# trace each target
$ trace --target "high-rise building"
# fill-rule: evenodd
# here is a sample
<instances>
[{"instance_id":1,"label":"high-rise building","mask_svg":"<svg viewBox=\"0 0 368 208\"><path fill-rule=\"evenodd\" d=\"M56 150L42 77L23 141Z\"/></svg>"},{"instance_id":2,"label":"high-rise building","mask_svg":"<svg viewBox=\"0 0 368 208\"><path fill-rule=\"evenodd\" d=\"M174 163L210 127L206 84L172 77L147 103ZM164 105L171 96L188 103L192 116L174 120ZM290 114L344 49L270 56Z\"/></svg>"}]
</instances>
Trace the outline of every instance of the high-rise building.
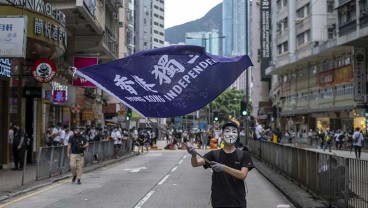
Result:
<instances>
[{"instance_id":1,"label":"high-rise building","mask_svg":"<svg viewBox=\"0 0 368 208\"><path fill-rule=\"evenodd\" d=\"M135 6L135 22L134 20L135 25L134 30L135 28L135 52L154 48L163 47L164 45L164 36L165 38L164 29L164 0L140 0L134 2Z\"/></svg>"},{"instance_id":2,"label":"high-rise building","mask_svg":"<svg viewBox=\"0 0 368 208\"><path fill-rule=\"evenodd\" d=\"M220 49L220 44L221 44L224 37L223 36L219 36L218 30L214 30L210 32L187 32L185 36L186 37L185 42L185 44L190 45L195 45L204 47L206 52L208 52L214 55L219 55L221 54Z\"/></svg>"},{"instance_id":3,"label":"high-rise building","mask_svg":"<svg viewBox=\"0 0 368 208\"><path fill-rule=\"evenodd\" d=\"M248 0L223 0L222 15L223 13L223 29L222 33L224 37L223 48L223 56L234 56L247 54L246 47L250 47L249 36L247 41L246 38L246 27L250 28L249 27L250 17L250 13L246 11L247 5ZM234 87L238 89L246 90L246 74L244 71L239 77L233 84L231 87ZM246 16L248 13L248 17Z\"/></svg>"}]
</instances>

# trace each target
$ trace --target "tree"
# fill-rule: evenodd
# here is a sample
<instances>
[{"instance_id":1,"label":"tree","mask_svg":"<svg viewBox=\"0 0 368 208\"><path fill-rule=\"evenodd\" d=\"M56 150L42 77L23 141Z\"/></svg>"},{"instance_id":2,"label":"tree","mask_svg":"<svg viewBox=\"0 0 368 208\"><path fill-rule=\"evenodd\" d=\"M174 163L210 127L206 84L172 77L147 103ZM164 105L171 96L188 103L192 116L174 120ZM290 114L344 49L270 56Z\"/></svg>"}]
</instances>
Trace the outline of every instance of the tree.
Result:
<instances>
[{"instance_id":1,"label":"tree","mask_svg":"<svg viewBox=\"0 0 368 208\"><path fill-rule=\"evenodd\" d=\"M235 112L235 118L239 118L240 107L240 103L244 98L244 91L242 90L237 90L236 88L232 88L225 91L221 94L214 100L204 107L208 113L209 110L210 112L217 111L219 115L219 120L220 122L224 122L228 120L229 116L233 117Z\"/></svg>"}]
</instances>

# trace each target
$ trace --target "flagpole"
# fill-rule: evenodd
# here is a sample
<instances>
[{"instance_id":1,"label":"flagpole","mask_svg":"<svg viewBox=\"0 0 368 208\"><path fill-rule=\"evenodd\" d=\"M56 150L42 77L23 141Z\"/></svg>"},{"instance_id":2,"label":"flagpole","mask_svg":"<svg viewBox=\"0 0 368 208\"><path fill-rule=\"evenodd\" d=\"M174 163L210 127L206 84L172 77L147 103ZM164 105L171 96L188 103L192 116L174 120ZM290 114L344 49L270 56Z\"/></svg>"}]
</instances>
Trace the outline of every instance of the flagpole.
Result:
<instances>
[{"instance_id":1,"label":"flagpole","mask_svg":"<svg viewBox=\"0 0 368 208\"><path fill-rule=\"evenodd\" d=\"M246 18L245 25L246 23L245 34L245 51L247 56L248 54L248 43L249 45L248 36L248 24L249 20L248 11L248 0L246 0L245 5L245 14ZM248 69L245 70L246 74L246 91L245 100L247 104L247 112L249 112L248 110L249 98L249 76ZM249 116L249 113L245 116L244 117L244 123L245 141L245 145L248 145L248 138L249 126L247 117Z\"/></svg>"}]
</instances>

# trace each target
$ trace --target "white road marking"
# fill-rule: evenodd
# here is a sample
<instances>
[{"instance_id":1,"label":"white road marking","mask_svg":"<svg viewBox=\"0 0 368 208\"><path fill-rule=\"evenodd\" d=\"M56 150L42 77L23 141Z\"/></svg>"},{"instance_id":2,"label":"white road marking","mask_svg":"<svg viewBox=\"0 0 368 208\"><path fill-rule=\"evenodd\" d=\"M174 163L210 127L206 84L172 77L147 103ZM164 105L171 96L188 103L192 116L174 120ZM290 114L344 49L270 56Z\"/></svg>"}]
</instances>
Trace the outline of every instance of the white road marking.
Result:
<instances>
[{"instance_id":1,"label":"white road marking","mask_svg":"<svg viewBox=\"0 0 368 208\"><path fill-rule=\"evenodd\" d=\"M179 166L175 166L171 171L172 172L174 172L178 167Z\"/></svg>"},{"instance_id":2,"label":"white road marking","mask_svg":"<svg viewBox=\"0 0 368 208\"><path fill-rule=\"evenodd\" d=\"M277 205L277 208L290 208L290 205L280 204L281 205Z\"/></svg>"},{"instance_id":3,"label":"white road marking","mask_svg":"<svg viewBox=\"0 0 368 208\"><path fill-rule=\"evenodd\" d=\"M162 185L168 178L170 175L166 175L158 184L158 185Z\"/></svg>"},{"instance_id":4,"label":"white road marking","mask_svg":"<svg viewBox=\"0 0 368 208\"><path fill-rule=\"evenodd\" d=\"M183 159L179 161L178 164L180 165L183 161Z\"/></svg>"},{"instance_id":5,"label":"white road marking","mask_svg":"<svg viewBox=\"0 0 368 208\"><path fill-rule=\"evenodd\" d=\"M124 169L124 170L134 173L141 171L139 170L148 169L145 167L140 167L138 168L128 169Z\"/></svg>"},{"instance_id":6,"label":"white road marking","mask_svg":"<svg viewBox=\"0 0 368 208\"><path fill-rule=\"evenodd\" d=\"M147 195L142 198L142 200L133 208L141 208L145 202L149 199L154 192L155 191L150 191Z\"/></svg>"}]
</instances>

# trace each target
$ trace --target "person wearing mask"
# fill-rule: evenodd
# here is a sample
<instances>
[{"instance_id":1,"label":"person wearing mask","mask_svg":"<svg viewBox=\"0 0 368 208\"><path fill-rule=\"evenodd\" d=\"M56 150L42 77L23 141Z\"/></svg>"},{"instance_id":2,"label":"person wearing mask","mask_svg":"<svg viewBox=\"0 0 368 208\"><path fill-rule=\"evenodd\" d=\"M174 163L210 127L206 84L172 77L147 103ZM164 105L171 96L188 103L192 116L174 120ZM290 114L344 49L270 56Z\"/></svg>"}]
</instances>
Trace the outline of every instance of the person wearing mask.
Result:
<instances>
[{"instance_id":1,"label":"person wearing mask","mask_svg":"<svg viewBox=\"0 0 368 208\"><path fill-rule=\"evenodd\" d=\"M224 207L237 207L246 208L247 204L246 199L246 195L244 182L250 170L254 168L254 165L250 156L247 152L236 148L235 143L239 134L239 130L238 125L232 122L228 122L223 125L222 139L224 142L224 149L211 150L202 157L197 157L198 154L192 146L187 148L188 153L192 155L191 160L191 166L196 167L202 166L205 168L212 168L213 172L212 174L211 199L212 206L217 208Z\"/></svg>"},{"instance_id":2,"label":"person wearing mask","mask_svg":"<svg viewBox=\"0 0 368 208\"><path fill-rule=\"evenodd\" d=\"M121 145L122 144L121 140L122 136L121 136L120 132L117 127L115 127L112 132L111 135L112 140L113 138L114 144L114 157L116 160L119 156Z\"/></svg>"},{"instance_id":3,"label":"person wearing mask","mask_svg":"<svg viewBox=\"0 0 368 208\"><path fill-rule=\"evenodd\" d=\"M52 133L51 136L53 141L52 144L53 146L57 146L61 144L62 144L61 141L61 135L60 137L61 132L61 128L62 124L60 122L56 124L58 125L52 129Z\"/></svg>"},{"instance_id":4,"label":"person wearing mask","mask_svg":"<svg viewBox=\"0 0 368 208\"><path fill-rule=\"evenodd\" d=\"M86 138L82 135L81 131L82 130L78 128L74 130L74 134L68 141L67 156L70 162L70 168L73 176L72 180L73 184L77 179L77 184L81 184L81 180L82 172L84 164L84 153L85 149L89 146L89 144Z\"/></svg>"},{"instance_id":5,"label":"person wearing mask","mask_svg":"<svg viewBox=\"0 0 368 208\"><path fill-rule=\"evenodd\" d=\"M14 170L23 170L24 164L24 159L26 146L25 141L25 132L23 128L21 128L19 124L15 123L13 125L14 134L12 150L13 152L14 168L11 169Z\"/></svg>"}]
</instances>

